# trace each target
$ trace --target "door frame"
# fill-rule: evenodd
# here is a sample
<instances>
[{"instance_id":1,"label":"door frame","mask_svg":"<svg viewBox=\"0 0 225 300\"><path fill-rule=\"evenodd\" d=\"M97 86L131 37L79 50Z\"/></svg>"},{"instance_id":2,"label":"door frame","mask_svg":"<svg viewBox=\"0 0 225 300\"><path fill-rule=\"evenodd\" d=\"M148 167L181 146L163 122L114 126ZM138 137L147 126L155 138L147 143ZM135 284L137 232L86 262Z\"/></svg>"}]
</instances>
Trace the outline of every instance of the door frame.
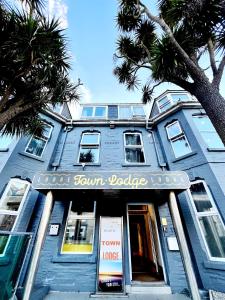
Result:
<instances>
[{"instance_id":1,"label":"door frame","mask_svg":"<svg viewBox=\"0 0 225 300\"><path fill-rule=\"evenodd\" d=\"M130 205L152 205L152 206L154 210L154 216L156 223L157 228L156 233L157 236L156 237L158 242L159 248L159 253L162 263L163 272L164 280L159 282L167 283L167 279L164 260L162 253L162 251L161 242L159 237L158 226L155 211L155 207L154 203L148 202L128 202L126 205L126 209L127 227L128 247L128 251L129 269L130 281L132 282L133 279L132 274L132 270L131 253L130 234L129 218L128 207ZM151 284L151 282L148 283ZM155 245L155 240L154 243ZM154 283L155 285L155 282Z\"/></svg>"}]
</instances>

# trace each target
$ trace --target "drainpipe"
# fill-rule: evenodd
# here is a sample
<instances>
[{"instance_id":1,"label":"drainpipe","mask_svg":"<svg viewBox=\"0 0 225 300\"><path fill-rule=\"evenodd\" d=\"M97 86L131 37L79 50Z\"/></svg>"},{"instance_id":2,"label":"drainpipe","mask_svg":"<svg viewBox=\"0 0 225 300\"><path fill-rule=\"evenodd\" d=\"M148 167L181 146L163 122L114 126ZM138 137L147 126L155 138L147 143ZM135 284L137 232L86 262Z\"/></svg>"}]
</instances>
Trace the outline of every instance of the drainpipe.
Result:
<instances>
[{"instance_id":1,"label":"drainpipe","mask_svg":"<svg viewBox=\"0 0 225 300\"><path fill-rule=\"evenodd\" d=\"M192 299L195 300L201 300L195 275L192 265L191 257L190 256L188 247L183 228L177 203L176 197L174 192L170 190L169 199L169 205L173 221L174 226L178 240L179 246L181 251L181 255L183 260L184 266L189 287L191 294Z\"/></svg>"},{"instance_id":2,"label":"drainpipe","mask_svg":"<svg viewBox=\"0 0 225 300\"><path fill-rule=\"evenodd\" d=\"M31 295L33 285L40 257L41 249L44 242L45 237L47 230L48 225L50 218L51 212L53 205L53 196L51 191L50 190L47 194L45 201L44 209L43 210L41 219L37 235L37 237L34 248L28 273L24 290L23 296L22 300L29 300Z\"/></svg>"}]
</instances>

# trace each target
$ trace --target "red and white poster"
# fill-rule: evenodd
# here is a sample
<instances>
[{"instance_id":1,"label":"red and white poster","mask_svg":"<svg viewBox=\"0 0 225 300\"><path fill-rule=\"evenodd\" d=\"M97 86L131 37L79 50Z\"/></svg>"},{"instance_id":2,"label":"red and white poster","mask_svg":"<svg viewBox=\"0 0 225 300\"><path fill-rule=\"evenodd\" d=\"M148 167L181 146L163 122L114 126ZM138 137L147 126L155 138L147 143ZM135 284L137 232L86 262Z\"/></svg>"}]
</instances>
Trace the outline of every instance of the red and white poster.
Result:
<instances>
[{"instance_id":1,"label":"red and white poster","mask_svg":"<svg viewBox=\"0 0 225 300\"><path fill-rule=\"evenodd\" d=\"M123 260L122 241L122 217L101 217L100 226L100 247L99 266L99 270L98 287L99 291L106 292L123 292L123 265L122 258Z\"/></svg>"}]
</instances>

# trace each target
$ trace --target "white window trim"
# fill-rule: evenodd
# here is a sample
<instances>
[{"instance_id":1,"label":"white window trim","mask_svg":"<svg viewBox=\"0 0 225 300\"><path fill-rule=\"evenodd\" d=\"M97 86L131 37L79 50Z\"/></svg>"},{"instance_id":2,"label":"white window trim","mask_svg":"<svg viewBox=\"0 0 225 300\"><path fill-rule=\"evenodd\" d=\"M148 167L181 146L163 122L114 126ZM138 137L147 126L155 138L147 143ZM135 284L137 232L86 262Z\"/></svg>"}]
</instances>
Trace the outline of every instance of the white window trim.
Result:
<instances>
[{"instance_id":1,"label":"white window trim","mask_svg":"<svg viewBox=\"0 0 225 300\"><path fill-rule=\"evenodd\" d=\"M203 132L204 133L215 133L219 136L217 137L221 140L222 143L222 140L220 138L220 137L214 127L212 123L212 130L205 130L199 129L199 128L196 123L194 120L194 122L195 126L200 134L202 139L207 146L207 147L214 148L210 146L209 146L207 142L205 140L201 133ZM206 114L202 115L198 114L200 115L194 115L191 117L196 118L207 118L211 121L207 115ZM222 147L225 148L225 146Z\"/></svg>"},{"instance_id":2,"label":"white window trim","mask_svg":"<svg viewBox=\"0 0 225 300\"><path fill-rule=\"evenodd\" d=\"M142 134L139 132L124 132L124 151L125 163L128 164L144 164L146 163L146 159L145 154L143 141ZM131 148L129 149L137 148L142 149L144 158L144 162L128 162L126 159L126 148ZM128 134L138 134L140 137L141 145L126 145L126 135Z\"/></svg>"},{"instance_id":3,"label":"white window trim","mask_svg":"<svg viewBox=\"0 0 225 300\"><path fill-rule=\"evenodd\" d=\"M50 131L49 132L48 137L44 138L45 137L41 137L37 135L35 135L35 133L31 136L27 144L24 152L34 157L42 158L44 152L50 138L52 133L53 127L53 126L47 123L45 123L46 125L50 127ZM45 144L43 150L41 154L41 156L40 156L27 152L28 147L30 143L33 138L42 139L40 140L45 141Z\"/></svg>"},{"instance_id":4,"label":"white window trim","mask_svg":"<svg viewBox=\"0 0 225 300\"><path fill-rule=\"evenodd\" d=\"M172 147L175 158L178 158L184 156L182 155L186 155L192 152L192 149L188 140L184 132L181 127L180 122L177 120L171 123L166 126L166 130L168 139L170 141L171 147ZM180 138L184 138L186 143L187 143L190 150L191 151L187 153L179 156L176 156L174 148L173 142L180 139ZM181 131L180 133L172 137L169 136L168 127L169 127L175 124L176 123L178 124Z\"/></svg>"},{"instance_id":5,"label":"white window trim","mask_svg":"<svg viewBox=\"0 0 225 300\"><path fill-rule=\"evenodd\" d=\"M160 102L163 98L167 97L167 99L168 99L170 103L170 107L168 109L172 106L175 104L179 103L177 101L176 103L173 99L172 95L186 95L188 97L188 101L192 101L192 99L190 95L191 94L186 93L181 91L181 92L178 93L172 92L165 95L156 101L157 102L157 106L160 113L163 112L165 112L167 109L162 111L160 107L159 101Z\"/></svg>"},{"instance_id":6,"label":"white window trim","mask_svg":"<svg viewBox=\"0 0 225 300\"><path fill-rule=\"evenodd\" d=\"M79 146L79 150L77 162L78 164L82 164L83 163L79 161L80 159L80 154L82 146L84 148L82 149L89 148L99 149L98 155L98 159L97 162L92 163L90 162L85 162L85 166L87 164L89 165L94 164L98 164L100 159L100 133L98 132L83 132L81 138L81 140ZM93 135L98 135L98 143L88 144L84 144L82 143L83 135L86 135L84 134Z\"/></svg>"},{"instance_id":7,"label":"white window trim","mask_svg":"<svg viewBox=\"0 0 225 300\"><path fill-rule=\"evenodd\" d=\"M82 107L81 116L82 119L107 119L108 117L107 118L108 114L108 106L102 105L93 106L89 105L84 106ZM83 113L83 109L85 108L89 108L87 107L92 108L93 108L92 115L93 116L84 116L82 115ZM96 107L97 108L101 107L99 108L105 108L105 115L103 116L95 116Z\"/></svg>"},{"instance_id":8,"label":"white window trim","mask_svg":"<svg viewBox=\"0 0 225 300\"><path fill-rule=\"evenodd\" d=\"M94 220L94 224L92 240L93 241L92 248L92 252L63 252L63 247L65 240L67 224L68 224L68 219L70 211L71 211L72 201L70 201L70 203L68 211L67 218L64 230L64 233L62 241L60 253L64 255L68 254L77 255L90 255L93 253L94 247L95 232L96 220L96 201L94 201L94 205L93 216L78 215L73 218L75 220L79 220L83 219Z\"/></svg>"},{"instance_id":9,"label":"white window trim","mask_svg":"<svg viewBox=\"0 0 225 300\"><path fill-rule=\"evenodd\" d=\"M205 181L203 180L197 180L192 182L191 181L191 185L197 184L198 183L202 183L206 191L212 206L213 210L214 211L198 212L197 210L194 203L194 200L191 193L190 189L187 190L189 198L191 199L191 204L194 211L196 220L198 224L198 228L200 232L201 236L202 241L203 240L205 248L206 248L208 258L212 261L218 261L225 262L225 258L223 258L215 257L211 256L209 248L205 238L204 233L201 226L199 219L200 217L209 216L217 216L221 222L222 225L225 231L225 225L216 206L211 193Z\"/></svg>"},{"instance_id":10,"label":"white window trim","mask_svg":"<svg viewBox=\"0 0 225 300\"><path fill-rule=\"evenodd\" d=\"M21 211L23 207L25 200L26 199L31 185L28 181L16 178L11 178L13 179L10 179L4 191L0 200L0 204L3 202L13 182L17 182L21 183L22 182L26 184L27 184L26 190L20 203L18 211L13 211L2 209L0 207L0 215L11 215L16 216L13 227L12 228L10 232L13 232L17 224L18 219ZM10 240L10 238L9 238L5 246L4 252L1 255L0 253L0 257L2 257L4 256Z\"/></svg>"}]
</instances>

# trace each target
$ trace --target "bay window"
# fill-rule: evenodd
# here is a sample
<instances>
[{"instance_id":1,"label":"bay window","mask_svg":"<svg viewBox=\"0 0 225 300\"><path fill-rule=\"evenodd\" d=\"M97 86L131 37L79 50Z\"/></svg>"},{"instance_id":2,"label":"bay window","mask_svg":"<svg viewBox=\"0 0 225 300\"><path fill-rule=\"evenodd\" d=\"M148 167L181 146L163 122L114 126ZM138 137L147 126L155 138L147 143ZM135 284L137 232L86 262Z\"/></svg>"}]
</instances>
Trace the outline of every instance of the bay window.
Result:
<instances>
[{"instance_id":1,"label":"bay window","mask_svg":"<svg viewBox=\"0 0 225 300\"><path fill-rule=\"evenodd\" d=\"M18 179L11 179L8 184L0 200L0 230L5 231L11 231L14 229L20 212L24 201L26 198L28 191L29 191L30 183L26 181ZM8 239L8 235L6 236L1 236L0 239L0 255L4 254L4 250Z\"/></svg>"},{"instance_id":2,"label":"bay window","mask_svg":"<svg viewBox=\"0 0 225 300\"><path fill-rule=\"evenodd\" d=\"M196 181L191 185L190 189L190 193L195 213L200 229L204 242L206 246L209 257L216 260L221 259L225 259L225 228L224 224L214 203L210 192L204 181Z\"/></svg>"},{"instance_id":3,"label":"bay window","mask_svg":"<svg viewBox=\"0 0 225 300\"><path fill-rule=\"evenodd\" d=\"M166 126L167 135L173 150L175 157L177 158L181 156L185 155L191 152L192 152L191 148L185 135L178 121L176 121Z\"/></svg>"}]
</instances>

